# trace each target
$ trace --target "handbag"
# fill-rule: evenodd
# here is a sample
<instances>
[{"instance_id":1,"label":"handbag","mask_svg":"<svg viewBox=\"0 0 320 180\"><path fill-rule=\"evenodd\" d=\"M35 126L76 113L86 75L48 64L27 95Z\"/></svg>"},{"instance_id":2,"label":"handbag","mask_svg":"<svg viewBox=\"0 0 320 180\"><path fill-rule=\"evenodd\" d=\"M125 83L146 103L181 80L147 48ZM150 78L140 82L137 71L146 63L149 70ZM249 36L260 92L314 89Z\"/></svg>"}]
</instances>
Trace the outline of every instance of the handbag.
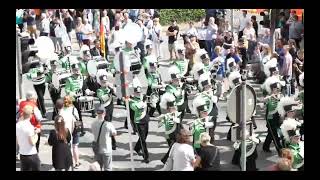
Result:
<instances>
[{"instance_id":1,"label":"handbag","mask_svg":"<svg viewBox=\"0 0 320 180\"><path fill-rule=\"evenodd\" d=\"M92 143L92 147L94 154L98 154L99 152L99 141L102 128L103 125L105 121L103 121L100 127L99 133L98 136L97 141L93 141Z\"/></svg>"},{"instance_id":2,"label":"handbag","mask_svg":"<svg viewBox=\"0 0 320 180\"><path fill-rule=\"evenodd\" d=\"M83 122L81 121L75 116L74 111L75 108L73 107L72 113L76 120L74 123L74 128L73 132L76 133L81 132L81 129L83 125Z\"/></svg>"}]
</instances>

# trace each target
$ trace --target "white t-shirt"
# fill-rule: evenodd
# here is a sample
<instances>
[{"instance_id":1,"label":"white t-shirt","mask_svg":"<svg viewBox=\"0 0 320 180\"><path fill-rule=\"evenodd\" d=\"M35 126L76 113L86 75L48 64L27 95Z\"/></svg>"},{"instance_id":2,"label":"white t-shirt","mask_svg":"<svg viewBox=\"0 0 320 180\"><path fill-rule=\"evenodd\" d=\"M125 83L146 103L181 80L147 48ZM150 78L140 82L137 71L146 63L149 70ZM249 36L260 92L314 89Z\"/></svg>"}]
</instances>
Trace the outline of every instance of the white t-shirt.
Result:
<instances>
[{"instance_id":1,"label":"white t-shirt","mask_svg":"<svg viewBox=\"0 0 320 180\"><path fill-rule=\"evenodd\" d=\"M68 128L71 133L73 132L74 121L75 123L76 119L76 116L79 120L79 117L77 109L74 107L67 107L67 108L62 109L59 113L63 118L65 122L65 128ZM72 113L72 112L73 108L74 108L74 117Z\"/></svg>"},{"instance_id":2,"label":"white t-shirt","mask_svg":"<svg viewBox=\"0 0 320 180\"><path fill-rule=\"evenodd\" d=\"M239 31L243 31L247 24L247 22L249 22L251 20L249 16L247 14L245 18L242 16L241 17L239 21L240 21L240 26Z\"/></svg>"},{"instance_id":3,"label":"white t-shirt","mask_svg":"<svg viewBox=\"0 0 320 180\"><path fill-rule=\"evenodd\" d=\"M153 41L157 42L158 39L160 39L161 39L161 30L162 28L160 24L159 24L155 26L154 26L152 30L152 33ZM159 38L158 38L157 34L159 35Z\"/></svg>"},{"instance_id":4,"label":"white t-shirt","mask_svg":"<svg viewBox=\"0 0 320 180\"><path fill-rule=\"evenodd\" d=\"M91 24L87 23L89 24L84 25L81 30L84 34L83 33L83 37L84 41L86 39L91 39L91 35L85 35L88 33L93 31L92 28Z\"/></svg>"},{"instance_id":5,"label":"white t-shirt","mask_svg":"<svg viewBox=\"0 0 320 180\"><path fill-rule=\"evenodd\" d=\"M105 121L102 127L100 135L99 143L100 147L99 152L105 154L112 154L112 142L111 138L112 134L116 133L116 130L112 123L110 122ZM92 123L92 132L94 136L94 141L96 141L97 140L100 128L103 121L98 119Z\"/></svg>"},{"instance_id":6,"label":"white t-shirt","mask_svg":"<svg viewBox=\"0 0 320 180\"><path fill-rule=\"evenodd\" d=\"M42 28L44 33L50 33L50 23L49 19L46 18L42 20L41 23Z\"/></svg>"},{"instance_id":7,"label":"white t-shirt","mask_svg":"<svg viewBox=\"0 0 320 180\"><path fill-rule=\"evenodd\" d=\"M192 162L195 160L195 156L194 151L192 146L188 144L185 144L175 143L174 146L172 153L173 161L173 171L194 171L194 169L191 162Z\"/></svg>"},{"instance_id":8,"label":"white t-shirt","mask_svg":"<svg viewBox=\"0 0 320 180\"><path fill-rule=\"evenodd\" d=\"M243 32L243 34L246 38L248 40L255 41L256 40L256 36L255 31L253 28L247 29L249 28L245 28Z\"/></svg>"},{"instance_id":9,"label":"white t-shirt","mask_svg":"<svg viewBox=\"0 0 320 180\"><path fill-rule=\"evenodd\" d=\"M19 149L19 153L22 155L32 155L37 154L36 146L35 145L31 145L29 141L29 137L34 135L35 134L34 130L34 126L31 124L30 119L24 119L26 120L22 120L16 123L16 136L18 141Z\"/></svg>"},{"instance_id":10,"label":"white t-shirt","mask_svg":"<svg viewBox=\"0 0 320 180\"><path fill-rule=\"evenodd\" d=\"M186 34L191 35L193 35L197 37L198 35L197 29L193 27L191 28L189 28L186 32Z\"/></svg>"}]
</instances>

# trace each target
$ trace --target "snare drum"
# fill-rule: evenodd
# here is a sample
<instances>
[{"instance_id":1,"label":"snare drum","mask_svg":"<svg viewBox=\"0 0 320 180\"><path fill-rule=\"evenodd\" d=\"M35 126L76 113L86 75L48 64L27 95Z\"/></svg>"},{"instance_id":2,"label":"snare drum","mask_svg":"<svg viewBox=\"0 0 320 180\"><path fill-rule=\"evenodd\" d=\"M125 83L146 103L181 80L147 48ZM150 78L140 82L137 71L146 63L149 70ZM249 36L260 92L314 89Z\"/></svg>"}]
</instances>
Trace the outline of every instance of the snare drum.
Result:
<instances>
[{"instance_id":1,"label":"snare drum","mask_svg":"<svg viewBox=\"0 0 320 180\"><path fill-rule=\"evenodd\" d=\"M82 96L78 98L79 105L80 107L80 111L83 112L88 112L94 110L94 97L92 96Z\"/></svg>"},{"instance_id":2,"label":"snare drum","mask_svg":"<svg viewBox=\"0 0 320 180\"><path fill-rule=\"evenodd\" d=\"M71 76L71 73L65 72L67 73L60 74L59 77L60 88L63 87L65 87L67 79Z\"/></svg>"},{"instance_id":3,"label":"snare drum","mask_svg":"<svg viewBox=\"0 0 320 180\"><path fill-rule=\"evenodd\" d=\"M134 72L132 73L135 74L139 74L142 66L139 58L137 55L138 54L132 53L130 53L129 55L130 63L131 61L130 71Z\"/></svg>"}]
</instances>

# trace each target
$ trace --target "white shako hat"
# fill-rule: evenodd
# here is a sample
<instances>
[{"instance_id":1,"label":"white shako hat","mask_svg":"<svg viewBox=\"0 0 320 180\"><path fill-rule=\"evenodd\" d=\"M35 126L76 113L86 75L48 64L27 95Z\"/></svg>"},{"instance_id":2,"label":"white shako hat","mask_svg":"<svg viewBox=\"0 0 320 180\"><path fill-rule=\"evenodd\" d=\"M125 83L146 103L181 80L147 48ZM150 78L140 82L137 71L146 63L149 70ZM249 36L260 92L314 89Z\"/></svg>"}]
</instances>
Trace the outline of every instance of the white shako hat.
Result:
<instances>
[{"instance_id":1,"label":"white shako hat","mask_svg":"<svg viewBox=\"0 0 320 180\"><path fill-rule=\"evenodd\" d=\"M298 136L300 136L300 131L299 133L300 129L299 128L301 124L297 121L294 119L286 119L288 120L284 120L284 121L280 127L281 131L281 132L283 135L286 142L290 142L291 141L291 137Z\"/></svg>"},{"instance_id":2,"label":"white shako hat","mask_svg":"<svg viewBox=\"0 0 320 180\"><path fill-rule=\"evenodd\" d=\"M285 117L286 113L292 111L297 110L302 108L299 105L298 107L298 102L294 100L294 98L293 97L285 96L286 97L282 97L279 102L277 106L277 110L281 117Z\"/></svg>"},{"instance_id":3,"label":"white shako hat","mask_svg":"<svg viewBox=\"0 0 320 180\"><path fill-rule=\"evenodd\" d=\"M231 72L228 78L230 87L233 88L237 85L235 84L241 83L241 74L237 71L233 71L235 72Z\"/></svg>"},{"instance_id":4,"label":"white shako hat","mask_svg":"<svg viewBox=\"0 0 320 180\"><path fill-rule=\"evenodd\" d=\"M167 109L169 107L176 107L176 103L175 100L176 100L173 94L169 93L164 93L161 98L160 105L161 108L163 109Z\"/></svg>"},{"instance_id":5,"label":"white shako hat","mask_svg":"<svg viewBox=\"0 0 320 180\"><path fill-rule=\"evenodd\" d=\"M209 109L208 104L207 106L206 102L202 96L203 95L198 95L193 101L192 106L192 110L193 112L191 113L196 114L197 117L201 116L199 115L199 111L208 111Z\"/></svg>"},{"instance_id":6,"label":"white shako hat","mask_svg":"<svg viewBox=\"0 0 320 180\"><path fill-rule=\"evenodd\" d=\"M200 62L198 62L194 64L192 70L192 75L193 75L195 80L198 80L200 76L200 75L205 73L204 70L204 64Z\"/></svg>"},{"instance_id":7,"label":"white shako hat","mask_svg":"<svg viewBox=\"0 0 320 180\"><path fill-rule=\"evenodd\" d=\"M145 44L146 49L153 48L152 44L153 46L153 42L150 40L148 39L146 40L144 46Z\"/></svg>"},{"instance_id":8,"label":"white shako hat","mask_svg":"<svg viewBox=\"0 0 320 180\"><path fill-rule=\"evenodd\" d=\"M267 78L263 85L262 84L262 88L266 90L270 96L272 93L272 89L278 87L280 90L281 86L283 86L282 82L280 81L278 77L276 77L272 76L272 77Z\"/></svg>"},{"instance_id":9,"label":"white shako hat","mask_svg":"<svg viewBox=\"0 0 320 180\"><path fill-rule=\"evenodd\" d=\"M235 60L235 59L231 57L232 58L228 58L227 61L227 69L230 71L231 68L236 65Z\"/></svg>"},{"instance_id":10,"label":"white shako hat","mask_svg":"<svg viewBox=\"0 0 320 180\"><path fill-rule=\"evenodd\" d=\"M173 65L169 67L168 72L170 77L169 78L171 82L173 79L180 78L179 71L179 69L174 65Z\"/></svg>"},{"instance_id":11,"label":"white shako hat","mask_svg":"<svg viewBox=\"0 0 320 180\"><path fill-rule=\"evenodd\" d=\"M211 85L211 80L210 75L209 73L205 73L201 75L200 76L198 81L198 85L201 91L203 91L204 87L204 86L209 85Z\"/></svg>"},{"instance_id":12,"label":"white shako hat","mask_svg":"<svg viewBox=\"0 0 320 180\"><path fill-rule=\"evenodd\" d=\"M277 59L275 58L273 58L267 62L264 66L264 71L267 77L270 77L271 76L273 72L278 71L279 71L277 65Z\"/></svg>"}]
</instances>

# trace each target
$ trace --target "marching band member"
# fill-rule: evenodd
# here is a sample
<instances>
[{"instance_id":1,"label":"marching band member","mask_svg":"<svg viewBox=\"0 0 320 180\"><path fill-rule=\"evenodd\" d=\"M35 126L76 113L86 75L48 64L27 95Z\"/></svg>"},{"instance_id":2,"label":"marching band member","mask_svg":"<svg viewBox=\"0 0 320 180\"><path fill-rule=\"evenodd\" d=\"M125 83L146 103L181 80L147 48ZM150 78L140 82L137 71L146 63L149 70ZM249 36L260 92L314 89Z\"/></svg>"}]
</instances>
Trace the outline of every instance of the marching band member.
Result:
<instances>
[{"instance_id":1,"label":"marching band member","mask_svg":"<svg viewBox=\"0 0 320 180\"><path fill-rule=\"evenodd\" d=\"M159 128L164 125L165 129L165 137L168 143L169 149L165 156L160 160L165 164L169 155L170 150L173 143L176 142L176 135L180 130L182 127L179 117L181 113L177 111L177 107L176 105L175 98L172 94L168 93L165 93L162 97L160 105L162 109L166 109L168 111L167 113L160 116L158 126Z\"/></svg>"},{"instance_id":2,"label":"marching band member","mask_svg":"<svg viewBox=\"0 0 320 180\"><path fill-rule=\"evenodd\" d=\"M161 83L161 78L160 74L157 70L157 62L153 62L149 61L149 65L147 67L148 71L147 75L148 87L147 92L147 96L149 96L153 93L157 93L158 97L159 97L165 92L159 90L164 87ZM149 115L150 117L154 117L153 115L156 109L157 109L158 112L160 116L161 112L160 105L160 101L158 101L156 105L156 107L151 107L153 106L149 105L150 109L149 110Z\"/></svg>"},{"instance_id":3,"label":"marching band member","mask_svg":"<svg viewBox=\"0 0 320 180\"><path fill-rule=\"evenodd\" d=\"M165 88L165 93L170 93L174 95L176 99L176 103L178 108L178 112L181 112L181 120L183 119L186 107L187 100L186 102L185 99L185 91L185 83L183 83L180 81L179 70L176 66L171 66L168 71L170 75L170 84L168 84Z\"/></svg>"},{"instance_id":4,"label":"marching band member","mask_svg":"<svg viewBox=\"0 0 320 180\"><path fill-rule=\"evenodd\" d=\"M280 117L278 112L277 111L277 107L279 100L280 102L281 95L280 93L281 83L277 77L273 76L268 78L262 86L264 86L266 91L270 96L269 96L265 98L264 99L266 106L266 117L268 132L267 136L263 145L263 150L266 152L271 152L270 147L271 141L273 141L278 152L279 154L281 147L280 140L278 132L278 130L280 127Z\"/></svg>"},{"instance_id":5,"label":"marching band member","mask_svg":"<svg viewBox=\"0 0 320 180\"><path fill-rule=\"evenodd\" d=\"M144 67L146 77L147 77L149 64L151 62L157 62L157 60L156 56L152 54L153 47L152 45L152 41L148 39L147 39L145 43L146 51L146 53L143 59L142 58L142 62Z\"/></svg>"},{"instance_id":6,"label":"marching band member","mask_svg":"<svg viewBox=\"0 0 320 180\"><path fill-rule=\"evenodd\" d=\"M134 97L129 99L129 103L130 109L132 109L134 113L134 124L136 127L139 138L134 148L138 155L142 155L144 160L141 162L149 163L149 155L147 147L146 140L148 134L149 128L149 116L147 113L147 109L146 96L142 97L141 90L141 88L142 87L138 86L134 88ZM142 154L141 152L142 149Z\"/></svg>"},{"instance_id":7,"label":"marching band member","mask_svg":"<svg viewBox=\"0 0 320 180\"><path fill-rule=\"evenodd\" d=\"M188 74L188 68L187 70L185 69L189 67L188 66L189 60L185 58L185 47L181 45L182 46L177 46L178 57L177 59L173 61L173 65L174 65L179 69L179 73L181 77L186 76L184 75Z\"/></svg>"},{"instance_id":8,"label":"marching band member","mask_svg":"<svg viewBox=\"0 0 320 180\"><path fill-rule=\"evenodd\" d=\"M256 167L256 161L258 157L257 149L257 145L261 142L254 133L250 137L248 130L246 130L246 171L255 171L259 170ZM243 158L241 157L242 155L241 151L242 149L242 145L241 141L236 141L233 145L233 146L235 150L232 160L232 164L237 165L241 168Z\"/></svg>"},{"instance_id":9,"label":"marching band member","mask_svg":"<svg viewBox=\"0 0 320 180\"><path fill-rule=\"evenodd\" d=\"M301 120L300 122L295 119L295 110L297 110L301 108L298 104L293 98L289 97L283 97L280 101L277 108L279 113L283 118L284 116L284 121L280 127L284 140L284 147L288 148L292 151L294 156L293 161L293 168L295 169L302 170L303 172L304 166L304 145L303 141L300 141L301 136L300 134Z\"/></svg>"},{"instance_id":10,"label":"marching band member","mask_svg":"<svg viewBox=\"0 0 320 180\"><path fill-rule=\"evenodd\" d=\"M57 100L61 98L61 89L59 86L58 90L52 83L52 76L53 74L57 74L57 70L58 62L55 58L54 60L51 60L50 63L51 68L47 74L46 75L46 81L48 84L48 89L51 99L53 103L53 105L55 105ZM52 118L53 121L57 113L57 110L55 106L54 108Z\"/></svg>"},{"instance_id":11,"label":"marching band member","mask_svg":"<svg viewBox=\"0 0 320 180\"><path fill-rule=\"evenodd\" d=\"M72 75L67 79L65 89L66 95L68 95L72 97L74 106L75 106L79 114L79 119L82 123L82 115L80 107L79 98L83 93L83 91L85 91L87 95L94 94L88 88L87 90L85 85L84 87L84 80L83 76L80 72L80 65L78 64L73 64L71 65L72 71ZM81 128L81 136L83 136L85 134L83 125Z\"/></svg>"},{"instance_id":12,"label":"marching band member","mask_svg":"<svg viewBox=\"0 0 320 180\"><path fill-rule=\"evenodd\" d=\"M188 63L189 65L189 60L185 58L185 47L183 46L177 46L178 57L179 58L173 61L173 65L174 65L179 69L179 73L180 77L184 77L188 75L189 74L189 70ZM191 113L188 103L186 103L186 111L187 113ZM188 102L188 94L186 90L184 96L186 102Z\"/></svg>"},{"instance_id":13,"label":"marching band member","mask_svg":"<svg viewBox=\"0 0 320 180\"><path fill-rule=\"evenodd\" d=\"M192 122L188 123L190 126L193 136L193 146L196 152L199 153L200 149L200 143L201 145L200 138L202 133L205 132L209 133L209 129L213 127L215 123L211 122L210 122L212 117L210 116L208 116L209 110L209 106L206 101L206 99L202 96L197 96L193 101L193 112L198 118Z\"/></svg>"},{"instance_id":14,"label":"marching band member","mask_svg":"<svg viewBox=\"0 0 320 180\"><path fill-rule=\"evenodd\" d=\"M213 122L213 127L211 128L209 128L209 134L211 138L211 143L213 143L214 139L214 131L216 127L217 120L218 114L218 110L217 105L218 97L215 95L214 94L211 82L210 76L204 74L200 76L199 81L199 85L200 93L196 96L202 96L202 97L209 106L209 111L208 109L209 114L207 114L211 117L212 117L209 121L209 122Z\"/></svg>"},{"instance_id":15,"label":"marching band member","mask_svg":"<svg viewBox=\"0 0 320 180\"><path fill-rule=\"evenodd\" d=\"M43 117L46 117L46 111L44 101L44 97L46 86L45 84L46 80L46 75L45 77L46 72L45 67L46 69L46 65L42 64L40 61L40 59L33 61L31 65L30 64L30 69L28 73L27 74L27 79L31 80L38 97L38 106L40 110Z\"/></svg>"},{"instance_id":16,"label":"marching band member","mask_svg":"<svg viewBox=\"0 0 320 180\"><path fill-rule=\"evenodd\" d=\"M97 91L97 96L99 99L101 104L105 109L106 114L105 116L105 120L111 122L112 122L113 112L114 107L113 102L113 96L116 96L114 87L112 87L112 84L108 83L107 80L107 75L103 75L99 77L100 81L101 89L100 87ZM112 136L112 149L115 150L116 148L116 142L114 136Z\"/></svg>"}]
</instances>

